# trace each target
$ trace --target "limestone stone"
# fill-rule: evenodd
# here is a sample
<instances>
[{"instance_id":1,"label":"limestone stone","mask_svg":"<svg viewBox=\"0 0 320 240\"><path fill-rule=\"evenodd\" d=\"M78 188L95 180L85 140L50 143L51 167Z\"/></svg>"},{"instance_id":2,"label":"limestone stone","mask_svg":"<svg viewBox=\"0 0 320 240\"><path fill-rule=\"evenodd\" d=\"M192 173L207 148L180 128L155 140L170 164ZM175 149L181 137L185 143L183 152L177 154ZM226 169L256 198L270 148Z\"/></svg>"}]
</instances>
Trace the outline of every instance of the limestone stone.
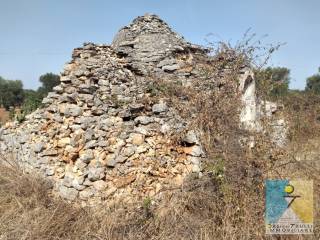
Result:
<instances>
[{"instance_id":1,"label":"limestone stone","mask_svg":"<svg viewBox=\"0 0 320 240\"><path fill-rule=\"evenodd\" d=\"M200 166L198 165L193 165L192 168L192 172L197 173L201 172Z\"/></svg>"},{"instance_id":2,"label":"limestone stone","mask_svg":"<svg viewBox=\"0 0 320 240\"><path fill-rule=\"evenodd\" d=\"M174 71L178 69L179 69L179 65L177 64L173 64L175 65L164 66L163 65L162 70L170 72Z\"/></svg>"},{"instance_id":3,"label":"limestone stone","mask_svg":"<svg viewBox=\"0 0 320 240\"><path fill-rule=\"evenodd\" d=\"M66 76L61 76L60 79L61 82L67 82L71 81L70 77Z\"/></svg>"},{"instance_id":4,"label":"limestone stone","mask_svg":"<svg viewBox=\"0 0 320 240\"><path fill-rule=\"evenodd\" d=\"M142 145L140 144L144 143L144 136L141 134L132 134L132 143L135 145Z\"/></svg>"},{"instance_id":5,"label":"limestone stone","mask_svg":"<svg viewBox=\"0 0 320 240\"><path fill-rule=\"evenodd\" d=\"M115 185L117 188L121 188L135 181L136 177L137 176L132 175L130 176L121 177L117 179L114 181Z\"/></svg>"},{"instance_id":6,"label":"limestone stone","mask_svg":"<svg viewBox=\"0 0 320 240\"><path fill-rule=\"evenodd\" d=\"M91 181L96 181L100 179L104 178L105 174L105 168L101 167L96 168L94 167L89 167L88 172L88 179Z\"/></svg>"},{"instance_id":7,"label":"limestone stone","mask_svg":"<svg viewBox=\"0 0 320 240\"><path fill-rule=\"evenodd\" d=\"M139 154L144 153L148 151L148 146L144 145L139 145L141 146L138 146L135 152Z\"/></svg>"},{"instance_id":8,"label":"limestone stone","mask_svg":"<svg viewBox=\"0 0 320 240\"><path fill-rule=\"evenodd\" d=\"M84 163L89 163L93 158L94 160L94 155L92 150L91 149L87 149L89 150L86 150L81 153L80 152L80 157L79 159Z\"/></svg>"},{"instance_id":9,"label":"limestone stone","mask_svg":"<svg viewBox=\"0 0 320 240\"><path fill-rule=\"evenodd\" d=\"M66 138L62 138L58 140L57 146L60 147L65 147L66 145L70 145L71 141L72 140L68 137L64 137Z\"/></svg>"},{"instance_id":10,"label":"limestone stone","mask_svg":"<svg viewBox=\"0 0 320 240\"><path fill-rule=\"evenodd\" d=\"M82 114L82 109L78 106L74 104L64 104L59 106L59 111L65 115L68 116L74 116L74 117L78 116Z\"/></svg>"},{"instance_id":11,"label":"limestone stone","mask_svg":"<svg viewBox=\"0 0 320 240\"><path fill-rule=\"evenodd\" d=\"M115 167L116 163L117 165L116 155L114 154L108 154L105 159L104 161L105 161L106 166L111 167Z\"/></svg>"},{"instance_id":12,"label":"limestone stone","mask_svg":"<svg viewBox=\"0 0 320 240\"><path fill-rule=\"evenodd\" d=\"M84 182L84 177L82 176L78 176L73 179L71 184L74 189L75 187L75 189L80 191L86 188L85 187L83 184Z\"/></svg>"},{"instance_id":13,"label":"limestone stone","mask_svg":"<svg viewBox=\"0 0 320 240\"><path fill-rule=\"evenodd\" d=\"M85 190L79 192L79 195L80 199L85 200L86 200L94 196L95 194L95 190L91 188L88 188L84 189Z\"/></svg>"},{"instance_id":14,"label":"limestone stone","mask_svg":"<svg viewBox=\"0 0 320 240\"><path fill-rule=\"evenodd\" d=\"M61 196L62 197L66 199L71 201L75 200L78 196L79 192L75 189L73 188L69 188L62 185L59 188L59 192Z\"/></svg>"},{"instance_id":15,"label":"limestone stone","mask_svg":"<svg viewBox=\"0 0 320 240\"><path fill-rule=\"evenodd\" d=\"M93 186L96 190L101 191L103 190L107 187L107 183L106 182L102 180L98 180L99 181L95 181L93 184Z\"/></svg>"},{"instance_id":16,"label":"limestone stone","mask_svg":"<svg viewBox=\"0 0 320 240\"><path fill-rule=\"evenodd\" d=\"M117 191L117 188L113 186L111 187L110 187L106 190L105 194L107 197L113 194Z\"/></svg>"},{"instance_id":17,"label":"limestone stone","mask_svg":"<svg viewBox=\"0 0 320 240\"><path fill-rule=\"evenodd\" d=\"M135 117L135 121L137 124L141 123L139 124L146 125L152 123L154 121L152 117L144 116L140 116L136 118Z\"/></svg>"},{"instance_id":18,"label":"limestone stone","mask_svg":"<svg viewBox=\"0 0 320 240\"><path fill-rule=\"evenodd\" d=\"M136 147L132 146L130 147L126 147L123 152L123 155L127 157L129 157L133 155L135 153Z\"/></svg>"},{"instance_id":19,"label":"limestone stone","mask_svg":"<svg viewBox=\"0 0 320 240\"><path fill-rule=\"evenodd\" d=\"M45 174L48 176L53 176L55 172L56 171L52 168L47 168Z\"/></svg>"},{"instance_id":20,"label":"limestone stone","mask_svg":"<svg viewBox=\"0 0 320 240\"><path fill-rule=\"evenodd\" d=\"M72 185L73 179L74 181L74 176L69 173L68 173L64 175L64 178L62 182L62 185L67 187L71 187Z\"/></svg>"},{"instance_id":21,"label":"limestone stone","mask_svg":"<svg viewBox=\"0 0 320 240\"><path fill-rule=\"evenodd\" d=\"M168 108L165 102L160 102L160 103L153 105L152 110L153 112L157 114L165 112L169 109Z\"/></svg>"},{"instance_id":22,"label":"limestone stone","mask_svg":"<svg viewBox=\"0 0 320 240\"><path fill-rule=\"evenodd\" d=\"M140 127L135 127L134 130L136 133L139 133L146 136L150 136L151 134L150 130L144 126L138 126Z\"/></svg>"},{"instance_id":23,"label":"limestone stone","mask_svg":"<svg viewBox=\"0 0 320 240\"><path fill-rule=\"evenodd\" d=\"M81 160L80 159L75 162L75 166L80 170L82 171L86 168L87 164Z\"/></svg>"},{"instance_id":24,"label":"limestone stone","mask_svg":"<svg viewBox=\"0 0 320 240\"><path fill-rule=\"evenodd\" d=\"M184 148L184 152L189 155L196 157L199 157L204 155L204 153L201 147L202 146L194 145L196 146L186 147Z\"/></svg>"},{"instance_id":25,"label":"limestone stone","mask_svg":"<svg viewBox=\"0 0 320 240\"><path fill-rule=\"evenodd\" d=\"M190 132L189 130L183 139L183 141L189 144L198 144L200 143L197 135L195 131L194 130L190 130Z\"/></svg>"},{"instance_id":26,"label":"limestone stone","mask_svg":"<svg viewBox=\"0 0 320 240\"><path fill-rule=\"evenodd\" d=\"M54 149L49 149L45 150L43 153L42 151L42 156L54 156L58 154L58 151Z\"/></svg>"},{"instance_id":27,"label":"limestone stone","mask_svg":"<svg viewBox=\"0 0 320 240\"><path fill-rule=\"evenodd\" d=\"M38 153L42 151L44 148L44 144L42 143L37 143L33 145L33 148L34 152Z\"/></svg>"}]
</instances>

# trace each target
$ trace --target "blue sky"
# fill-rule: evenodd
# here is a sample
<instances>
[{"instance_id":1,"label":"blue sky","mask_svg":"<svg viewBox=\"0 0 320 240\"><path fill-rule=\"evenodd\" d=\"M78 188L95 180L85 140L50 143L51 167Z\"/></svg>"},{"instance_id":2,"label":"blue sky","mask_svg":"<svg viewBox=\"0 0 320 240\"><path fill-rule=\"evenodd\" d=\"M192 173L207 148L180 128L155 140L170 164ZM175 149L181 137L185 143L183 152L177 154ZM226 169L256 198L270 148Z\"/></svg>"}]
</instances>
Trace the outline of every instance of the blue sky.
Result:
<instances>
[{"instance_id":1,"label":"blue sky","mask_svg":"<svg viewBox=\"0 0 320 240\"><path fill-rule=\"evenodd\" d=\"M0 76L10 79L19 79L23 81L25 88L35 88L39 86L38 78L42 74L49 72L59 73L62 69L63 65L71 59L72 49L81 46L83 42L110 43L114 35L119 28L131 22L134 18L147 12L157 14L162 18L177 32L193 43L205 44L206 35L211 32L223 40L234 42L240 39L248 28L259 36L268 35L263 41L267 43L287 42L282 48L274 54L270 64L274 66L283 66L291 69L291 88L304 88L306 77L316 73L320 63L320 20L319 16L320 0L219 0L119 0L115 1L101 0L0 0Z\"/></svg>"}]
</instances>

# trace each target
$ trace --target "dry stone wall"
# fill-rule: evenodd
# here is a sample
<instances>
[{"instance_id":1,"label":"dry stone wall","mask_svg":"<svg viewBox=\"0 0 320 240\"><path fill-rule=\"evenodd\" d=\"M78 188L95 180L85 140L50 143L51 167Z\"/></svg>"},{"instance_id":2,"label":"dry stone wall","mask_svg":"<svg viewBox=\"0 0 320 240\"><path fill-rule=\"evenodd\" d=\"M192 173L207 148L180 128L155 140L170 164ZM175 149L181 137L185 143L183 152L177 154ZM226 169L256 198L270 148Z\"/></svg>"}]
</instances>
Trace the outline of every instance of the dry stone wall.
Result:
<instances>
[{"instance_id":1,"label":"dry stone wall","mask_svg":"<svg viewBox=\"0 0 320 240\"><path fill-rule=\"evenodd\" d=\"M188 43L175 33L157 16L147 15L135 19L132 24L119 31L111 46L87 43L73 51L72 60L66 64L61 75L61 82L43 101L44 107L27 116L26 121L21 124L11 123L1 129L1 151L14 154L20 165L26 170L31 172L37 170L53 181L55 190L63 197L69 200L79 199L91 203L107 199L111 203L121 201L129 202L146 197L152 197L172 187L181 185L184 178L192 172L199 174L201 170L201 158L205 156L195 132L186 130L187 122L179 117L175 110L169 107L165 98L147 105L143 100L149 96L148 85L153 77L186 82L198 74L185 66L193 64L191 59L196 55L205 56L206 50ZM171 135L186 132L186 140L188 147L178 147L171 141ZM180 59L175 58L176 54L180 54Z\"/></svg>"},{"instance_id":2,"label":"dry stone wall","mask_svg":"<svg viewBox=\"0 0 320 240\"><path fill-rule=\"evenodd\" d=\"M188 119L182 119L174 107L169 105L168 99L159 98L152 102L148 101L151 94L150 83L159 79L189 86L202 77L199 67L202 63L209 60L206 49L189 43L170 29L161 19L154 15L147 15L137 18L129 25L121 29L114 39L111 45L98 45L86 42L83 47L74 49L71 61L66 64L61 75L61 82L43 101L44 107L27 116L26 121L22 123L9 123L0 130L0 153L12 154L25 171L33 172L37 171L52 181L55 193L70 201L77 200L85 204L93 204L104 201L111 205L121 202L128 203L148 197L161 198L162 193L182 184L184 179L191 173L201 175L201 163L205 155L197 132L193 129L189 129ZM210 79L211 86L219 85L219 78ZM182 146L172 139L181 134ZM205 81L202 87L206 89Z\"/></svg>"},{"instance_id":3,"label":"dry stone wall","mask_svg":"<svg viewBox=\"0 0 320 240\"><path fill-rule=\"evenodd\" d=\"M249 67L239 75L239 90L242 94L241 95L241 101L243 106L240 113L240 123L243 129L245 129L251 132L268 132L270 141L270 143L274 145L279 148L283 148L287 143L287 139L288 125L284 117L281 115L283 106L276 103L268 101L264 101L256 95L256 87L254 75L253 71ZM249 144L254 147L254 141Z\"/></svg>"}]
</instances>

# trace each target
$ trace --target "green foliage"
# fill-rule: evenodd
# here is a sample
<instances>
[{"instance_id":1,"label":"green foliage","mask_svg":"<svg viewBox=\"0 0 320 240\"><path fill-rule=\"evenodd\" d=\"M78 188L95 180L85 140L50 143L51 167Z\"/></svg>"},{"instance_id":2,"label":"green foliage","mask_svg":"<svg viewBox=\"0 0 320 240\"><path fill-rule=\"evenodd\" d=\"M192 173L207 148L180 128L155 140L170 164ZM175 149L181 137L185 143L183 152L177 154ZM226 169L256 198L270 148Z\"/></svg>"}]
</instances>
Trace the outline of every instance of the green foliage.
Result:
<instances>
[{"instance_id":1,"label":"green foliage","mask_svg":"<svg viewBox=\"0 0 320 240\"><path fill-rule=\"evenodd\" d=\"M146 197L143 201L143 208L146 209L150 209L152 202L151 198L150 197Z\"/></svg>"},{"instance_id":2,"label":"green foliage","mask_svg":"<svg viewBox=\"0 0 320 240\"><path fill-rule=\"evenodd\" d=\"M306 82L306 86L305 90L309 92L314 92L312 93L320 94L320 69L319 67L319 72L317 74L310 76L312 77L307 78Z\"/></svg>"},{"instance_id":3,"label":"green foliage","mask_svg":"<svg viewBox=\"0 0 320 240\"><path fill-rule=\"evenodd\" d=\"M60 76L52 73L47 73L45 74L40 76L39 80L42 84L42 86L38 88L38 90L37 91L31 90L25 90L25 98L22 106L22 110L23 114L28 114L34 111L41 106L42 99L48 95L48 93L52 91L54 87L58 85L60 82Z\"/></svg>"},{"instance_id":4,"label":"green foliage","mask_svg":"<svg viewBox=\"0 0 320 240\"><path fill-rule=\"evenodd\" d=\"M17 114L15 117L18 122L21 123L25 121L26 114L22 112L22 113Z\"/></svg>"},{"instance_id":5,"label":"green foliage","mask_svg":"<svg viewBox=\"0 0 320 240\"><path fill-rule=\"evenodd\" d=\"M48 93L52 91L52 89L60 83L60 76L52 73L45 73L47 74L41 75L39 80L42 84L42 86L38 88L38 92L42 98L46 97Z\"/></svg>"},{"instance_id":6,"label":"green foliage","mask_svg":"<svg viewBox=\"0 0 320 240\"><path fill-rule=\"evenodd\" d=\"M151 210L152 200L150 197L146 197L143 201L143 203L142 208L144 212L144 216L146 220L150 218L153 215Z\"/></svg>"},{"instance_id":7,"label":"green foliage","mask_svg":"<svg viewBox=\"0 0 320 240\"><path fill-rule=\"evenodd\" d=\"M56 86L60 83L60 76L52 73L48 73L40 76L39 81L43 84L37 91L25 89L24 91L22 82L19 80L7 80L1 77L0 78L0 106L4 107L8 110L10 110L10 118L14 120L14 118L20 122L24 121L25 116L30 113L34 111L41 106L42 99ZM18 114L15 113L15 108L21 107L21 112Z\"/></svg>"},{"instance_id":8,"label":"green foliage","mask_svg":"<svg viewBox=\"0 0 320 240\"><path fill-rule=\"evenodd\" d=\"M40 93L36 91L32 90L24 90L24 94L25 96L24 101L22 105L21 109L23 113L28 114L34 111L38 108L41 107L42 98Z\"/></svg>"},{"instance_id":9,"label":"green foliage","mask_svg":"<svg viewBox=\"0 0 320 240\"><path fill-rule=\"evenodd\" d=\"M168 87L164 84L162 83L152 82L148 84L147 88L147 92L151 94L151 96L156 96L163 92L166 92L167 88Z\"/></svg>"},{"instance_id":10,"label":"green foliage","mask_svg":"<svg viewBox=\"0 0 320 240\"><path fill-rule=\"evenodd\" d=\"M225 174L225 161L223 157L219 156L217 156L214 160L213 162L210 162L205 165L205 170L210 173L211 173L214 178L218 180L220 179L221 180L224 178Z\"/></svg>"},{"instance_id":11,"label":"green foliage","mask_svg":"<svg viewBox=\"0 0 320 240\"><path fill-rule=\"evenodd\" d=\"M9 112L9 117L11 120L14 119L15 115L15 111L13 107L10 107Z\"/></svg>"},{"instance_id":12,"label":"green foliage","mask_svg":"<svg viewBox=\"0 0 320 240\"><path fill-rule=\"evenodd\" d=\"M263 91L267 96L274 97L279 97L287 95L289 90L290 76L290 70L284 67L268 67L268 68L260 70L256 72L256 78L257 86L258 90Z\"/></svg>"},{"instance_id":13,"label":"green foliage","mask_svg":"<svg viewBox=\"0 0 320 240\"><path fill-rule=\"evenodd\" d=\"M147 86L147 91L146 91L148 94L149 92L151 97L160 96L160 95L165 93L166 95L173 96L179 96L181 93L182 82L181 81L169 82L165 82L160 80L158 81L154 81L150 82Z\"/></svg>"},{"instance_id":14,"label":"green foliage","mask_svg":"<svg viewBox=\"0 0 320 240\"><path fill-rule=\"evenodd\" d=\"M4 107L8 110L12 105L14 107L19 106L22 104L24 96L23 87L23 83L19 80L6 80L1 77L0 78L0 107L1 105Z\"/></svg>"}]
</instances>

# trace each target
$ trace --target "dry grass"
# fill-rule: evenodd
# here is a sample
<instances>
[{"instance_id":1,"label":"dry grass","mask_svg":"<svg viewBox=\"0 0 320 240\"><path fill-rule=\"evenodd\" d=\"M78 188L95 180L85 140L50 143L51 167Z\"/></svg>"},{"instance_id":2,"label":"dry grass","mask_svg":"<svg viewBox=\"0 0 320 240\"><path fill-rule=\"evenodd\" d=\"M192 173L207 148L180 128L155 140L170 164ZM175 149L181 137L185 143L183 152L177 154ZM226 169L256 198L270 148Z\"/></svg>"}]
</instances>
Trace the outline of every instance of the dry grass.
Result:
<instances>
[{"instance_id":1,"label":"dry grass","mask_svg":"<svg viewBox=\"0 0 320 240\"><path fill-rule=\"evenodd\" d=\"M159 205L155 206L144 203L142 207L112 210L100 210L96 212L92 209L85 209L70 205L50 195L50 185L41 178L23 173L16 165L8 165L1 162L0 170L0 239L30 239L34 240L59 239L214 239L218 237L222 239L250 239L250 236L258 236L256 232L255 223L251 221L245 201L240 203L228 189L221 190L218 181L211 177L206 177L200 180L193 180L186 184L184 188L171 195L167 195L166 199ZM259 208L258 212L263 211Z\"/></svg>"},{"instance_id":2,"label":"dry grass","mask_svg":"<svg viewBox=\"0 0 320 240\"><path fill-rule=\"evenodd\" d=\"M1 163L0 168L0 240L13 240L28 239L32 240L73 239L153 239L161 240L168 239L182 239L186 240L197 239L207 240L212 239L238 240L257 239L319 239L319 233L309 237L295 236L265 237L264 232L264 222L263 218L264 204L263 183L250 183L249 178L241 180L236 188L212 174L207 175L200 179L189 179L181 189L166 195L165 199L160 203L153 205L146 201L138 206L129 206L117 209L86 209L65 203L62 199L57 199L51 195L50 185L41 178L23 173L16 165L11 166Z\"/></svg>"},{"instance_id":3,"label":"dry grass","mask_svg":"<svg viewBox=\"0 0 320 240\"><path fill-rule=\"evenodd\" d=\"M79 231L84 231L83 229L87 220L82 210L77 210L62 201L57 201L50 195L50 184L46 182L41 178L23 173L17 165L13 165L14 161L10 161L11 165L1 162L0 168L0 239L72 239L71 236Z\"/></svg>"},{"instance_id":4,"label":"dry grass","mask_svg":"<svg viewBox=\"0 0 320 240\"><path fill-rule=\"evenodd\" d=\"M120 206L116 209L107 209L102 206L98 209L88 209L68 204L63 201L52 196L50 183L37 176L24 173L12 159L1 159L0 164L0 240L19 240L26 239L30 240L95 239L151 239L155 240L176 239L191 240L195 239L208 240L212 239L235 240L264 239L320 239L320 230L316 227L314 236L265 236L264 221L264 178L273 176L288 177L287 165L283 165L283 160L291 160L292 155L290 150L274 151L269 142L264 136L256 136L257 146L254 150L250 151L240 146L239 137L245 137L247 133L240 130L238 124L238 107L233 104L240 101L237 92L237 73L246 58L243 51L239 51L241 56L233 56L235 52L227 50L216 53L215 60L220 64L213 64L214 68L203 69L209 77L199 80L211 82L230 61L230 59L239 59L228 68L232 70L218 83L219 91L201 91L202 82L193 89L170 84L156 80L157 85L152 86L153 90L158 90L165 87L164 95L159 97L168 97L172 104L183 118L191 118L190 125L200 132L208 158L205 164L205 172L202 178L191 175L180 189L166 193L163 200L154 204L151 198L131 206ZM305 129L294 127L302 124L294 124L291 133L302 137L304 133L314 134L310 127L316 126L306 122ZM308 175L311 170L302 166L299 173ZM305 120L302 110L297 121L301 123ZM297 113L289 109L288 116L295 117ZM320 182L315 178L317 187ZM319 194L316 190L316 200ZM317 199L316 206L320 206Z\"/></svg>"},{"instance_id":5,"label":"dry grass","mask_svg":"<svg viewBox=\"0 0 320 240\"><path fill-rule=\"evenodd\" d=\"M10 113L8 111L7 112L5 108L1 108L0 106L0 126L6 122L10 119Z\"/></svg>"}]
</instances>

